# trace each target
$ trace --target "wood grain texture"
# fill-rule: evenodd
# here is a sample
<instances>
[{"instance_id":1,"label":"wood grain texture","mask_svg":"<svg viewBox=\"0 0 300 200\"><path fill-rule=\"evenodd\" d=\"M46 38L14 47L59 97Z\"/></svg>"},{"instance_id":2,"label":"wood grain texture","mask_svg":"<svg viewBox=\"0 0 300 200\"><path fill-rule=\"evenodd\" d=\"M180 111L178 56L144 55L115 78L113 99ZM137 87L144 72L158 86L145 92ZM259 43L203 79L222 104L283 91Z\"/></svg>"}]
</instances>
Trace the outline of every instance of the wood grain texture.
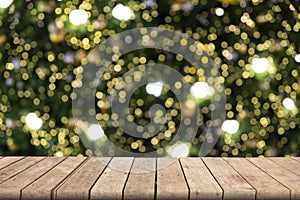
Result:
<instances>
[{"instance_id":1,"label":"wood grain texture","mask_svg":"<svg viewBox=\"0 0 300 200\"><path fill-rule=\"evenodd\" d=\"M99 159L93 158L91 158L86 162L75 172L57 189L56 194L56 198L59 199L89 199L89 191L100 175L103 171L110 160L112 158L103 158Z\"/></svg>"},{"instance_id":2,"label":"wood grain texture","mask_svg":"<svg viewBox=\"0 0 300 200\"><path fill-rule=\"evenodd\" d=\"M124 199L154 199L155 197L155 179L156 159L154 158L135 158L124 190Z\"/></svg>"},{"instance_id":3,"label":"wood grain texture","mask_svg":"<svg viewBox=\"0 0 300 200\"><path fill-rule=\"evenodd\" d=\"M131 158L127 157L107 158L90 158L70 157L66 158L44 157L1 157L0 163L0 199L300 199L300 161L299 157L283 158L161 158Z\"/></svg>"},{"instance_id":4,"label":"wood grain texture","mask_svg":"<svg viewBox=\"0 0 300 200\"><path fill-rule=\"evenodd\" d=\"M20 160L24 158L25 157L19 156L21 157L13 156L11 157L2 157L0 161L0 169L1 169L8 166L9 165Z\"/></svg>"},{"instance_id":5,"label":"wood grain texture","mask_svg":"<svg viewBox=\"0 0 300 200\"><path fill-rule=\"evenodd\" d=\"M223 191L223 198L226 199L255 199L255 195L256 193L255 189L240 176L228 163L221 158L203 158L203 160L221 187L222 187Z\"/></svg>"},{"instance_id":6,"label":"wood grain texture","mask_svg":"<svg viewBox=\"0 0 300 200\"><path fill-rule=\"evenodd\" d=\"M282 167L269 159L263 158L248 158L248 160L263 170L275 179L290 189L291 193L291 199L300 199L300 176L298 176L292 172Z\"/></svg>"},{"instance_id":7,"label":"wood grain texture","mask_svg":"<svg viewBox=\"0 0 300 200\"><path fill-rule=\"evenodd\" d=\"M300 176L300 162L298 162L295 160L291 158L276 157L276 158L274 157L272 158L268 158L271 160L285 168Z\"/></svg>"},{"instance_id":8,"label":"wood grain texture","mask_svg":"<svg viewBox=\"0 0 300 200\"><path fill-rule=\"evenodd\" d=\"M189 193L189 189L186 182L178 159L168 158L157 158L157 199L188 199Z\"/></svg>"},{"instance_id":9,"label":"wood grain texture","mask_svg":"<svg viewBox=\"0 0 300 200\"><path fill-rule=\"evenodd\" d=\"M24 170L29 167L42 160L46 158L40 157L27 157L23 159L10 165L7 167L0 170L0 183L1 183L7 180L13 176ZM13 160L15 160L14 157Z\"/></svg>"},{"instance_id":10,"label":"wood grain texture","mask_svg":"<svg viewBox=\"0 0 300 200\"><path fill-rule=\"evenodd\" d=\"M223 193L222 189L209 171L206 167L203 162L200 158L181 158L180 161L190 190L190 199L222 199L222 193Z\"/></svg>"},{"instance_id":11,"label":"wood grain texture","mask_svg":"<svg viewBox=\"0 0 300 200\"><path fill-rule=\"evenodd\" d=\"M21 190L29 184L33 182L37 179L44 174L58 163L61 161L58 159L46 158L38 162L25 170L4 182L0 184L0 199L20 199L21 195L23 200L24 198L21 194ZM34 190L38 188L38 186L37 185L34 189Z\"/></svg>"},{"instance_id":12,"label":"wood grain texture","mask_svg":"<svg viewBox=\"0 0 300 200\"><path fill-rule=\"evenodd\" d=\"M125 158L120 157L122 158L113 158L103 173L96 182L91 190L91 196L90 194L91 199L122 199L123 191L133 160L133 158Z\"/></svg>"},{"instance_id":13,"label":"wood grain texture","mask_svg":"<svg viewBox=\"0 0 300 200\"><path fill-rule=\"evenodd\" d=\"M290 195L290 193L289 189L284 186L277 181L273 178L264 172L247 160L243 158L224 158L226 162L228 162L243 178L255 188L257 192L256 197L256 199L289 199Z\"/></svg>"},{"instance_id":14,"label":"wood grain texture","mask_svg":"<svg viewBox=\"0 0 300 200\"><path fill-rule=\"evenodd\" d=\"M291 159L295 160L299 162L300 162L300 157L291 157Z\"/></svg>"},{"instance_id":15,"label":"wood grain texture","mask_svg":"<svg viewBox=\"0 0 300 200\"><path fill-rule=\"evenodd\" d=\"M52 190L57 186L71 174L86 158L72 157L68 157L70 158L56 158L59 163L59 164L54 167L44 175L34 182L32 183L22 190L22 198L27 199L51 199L52 196L55 197L52 193L51 195Z\"/></svg>"}]
</instances>

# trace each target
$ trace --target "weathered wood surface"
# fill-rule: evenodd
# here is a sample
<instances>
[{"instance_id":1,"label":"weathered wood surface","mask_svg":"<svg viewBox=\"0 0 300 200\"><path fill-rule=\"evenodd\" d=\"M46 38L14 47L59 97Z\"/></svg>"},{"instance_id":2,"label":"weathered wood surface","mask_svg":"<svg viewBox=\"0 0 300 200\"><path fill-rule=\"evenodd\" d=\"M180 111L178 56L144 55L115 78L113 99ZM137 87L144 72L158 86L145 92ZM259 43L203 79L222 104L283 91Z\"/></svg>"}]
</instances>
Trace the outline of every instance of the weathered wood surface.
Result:
<instances>
[{"instance_id":1,"label":"weathered wood surface","mask_svg":"<svg viewBox=\"0 0 300 200\"><path fill-rule=\"evenodd\" d=\"M216 180L223 189L224 190L223 194L223 198L226 199L255 199L255 195L256 191L255 190L242 176L223 159L221 158L204 158L203 160L214 176Z\"/></svg>"},{"instance_id":2,"label":"weathered wood surface","mask_svg":"<svg viewBox=\"0 0 300 200\"><path fill-rule=\"evenodd\" d=\"M300 176L299 176L294 172L289 170L285 167L281 165L279 165L275 162L269 159L257 158L252 158L250 161L261 169L263 170L269 175L285 186L290 189L291 195L291 199L300 199Z\"/></svg>"},{"instance_id":3,"label":"weathered wood surface","mask_svg":"<svg viewBox=\"0 0 300 200\"><path fill-rule=\"evenodd\" d=\"M300 199L300 159L295 157L289 158L183 158L178 159L172 158L89 158L70 157L66 158L43 157L0 157L0 199Z\"/></svg>"}]
</instances>

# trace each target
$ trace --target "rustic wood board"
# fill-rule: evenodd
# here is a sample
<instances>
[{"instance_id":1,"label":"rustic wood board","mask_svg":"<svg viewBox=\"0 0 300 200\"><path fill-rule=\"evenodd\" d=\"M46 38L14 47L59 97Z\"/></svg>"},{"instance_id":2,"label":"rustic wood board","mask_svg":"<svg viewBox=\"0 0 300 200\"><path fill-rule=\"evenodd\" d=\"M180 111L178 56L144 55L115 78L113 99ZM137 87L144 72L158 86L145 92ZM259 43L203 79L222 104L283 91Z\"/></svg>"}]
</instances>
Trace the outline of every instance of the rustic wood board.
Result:
<instances>
[{"instance_id":1,"label":"rustic wood board","mask_svg":"<svg viewBox=\"0 0 300 200\"><path fill-rule=\"evenodd\" d=\"M33 165L15 176L0 184L0 199L20 199L20 196L22 199L26 199L26 197L22 196L21 192L23 188L24 188L29 184L33 182L44 174L53 167L59 162L59 159L56 159L46 158L38 162L37 161L35 165ZM38 187L34 188L35 189Z\"/></svg>"},{"instance_id":2,"label":"rustic wood board","mask_svg":"<svg viewBox=\"0 0 300 200\"><path fill-rule=\"evenodd\" d=\"M82 158L70 157L65 159L63 158L58 158L57 162L61 162L59 164L54 167L43 176L34 182L29 185L24 189L22 191L22 197L26 199L51 199L52 196L53 198L52 190L57 186L71 174L86 158ZM64 159L63 161L61 160Z\"/></svg>"},{"instance_id":3,"label":"rustic wood board","mask_svg":"<svg viewBox=\"0 0 300 200\"><path fill-rule=\"evenodd\" d=\"M285 168L300 176L300 162L297 162L296 160L289 158L278 157L274 158L274 157L272 158L268 158L271 160Z\"/></svg>"},{"instance_id":4,"label":"rustic wood board","mask_svg":"<svg viewBox=\"0 0 300 200\"><path fill-rule=\"evenodd\" d=\"M101 158L101 160L93 158L91 158L86 162L71 176L56 190L56 198L59 199L89 199L89 191L90 189L96 181L105 168L107 164L110 160L110 158ZM76 190L73 189L76 188Z\"/></svg>"},{"instance_id":5,"label":"rustic wood board","mask_svg":"<svg viewBox=\"0 0 300 200\"><path fill-rule=\"evenodd\" d=\"M299 199L300 197L300 176L298 176L292 172L282 167L276 163L269 159L263 158L248 158L248 160L255 164L257 166L262 170L269 174L271 176L282 184L289 188L291 192L291 199Z\"/></svg>"},{"instance_id":6,"label":"rustic wood board","mask_svg":"<svg viewBox=\"0 0 300 200\"><path fill-rule=\"evenodd\" d=\"M139 199L143 196L143 199L154 199L155 197L155 177L156 163L156 159L154 158L135 158L124 190L124 199Z\"/></svg>"},{"instance_id":7,"label":"rustic wood board","mask_svg":"<svg viewBox=\"0 0 300 200\"><path fill-rule=\"evenodd\" d=\"M27 157L23 159L10 165L7 167L0 170L0 183L5 182L3 181L7 180L20 172L31 166L44 159L45 158L39 157ZM15 160L15 158L12 159Z\"/></svg>"},{"instance_id":8,"label":"rustic wood board","mask_svg":"<svg viewBox=\"0 0 300 200\"><path fill-rule=\"evenodd\" d=\"M189 195L189 189L184 176L182 172L181 166L178 159L168 158L157 158L157 199L188 199Z\"/></svg>"},{"instance_id":9,"label":"rustic wood board","mask_svg":"<svg viewBox=\"0 0 300 200\"><path fill-rule=\"evenodd\" d=\"M190 190L190 199L222 199L222 193L223 193L222 189L217 182L200 158L181 158L180 161Z\"/></svg>"},{"instance_id":10,"label":"rustic wood board","mask_svg":"<svg viewBox=\"0 0 300 200\"><path fill-rule=\"evenodd\" d=\"M203 158L204 161L207 166L223 190L223 198L226 199L255 199L256 192L254 188L248 183L225 161L221 158Z\"/></svg>"},{"instance_id":11,"label":"rustic wood board","mask_svg":"<svg viewBox=\"0 0 300 200\"><path fill-rule=\"evenodd\" d=\"M1 169L8 166L9 165L20 160L24 158L25 157L5 157L3 158L2 156L0 164L0 169Z\"/></svg>"},{"instance_id":12,"label":"rustic wood board","mask_svg":"<svg viewBox=\"0 0 300 200\"><path fill-rule=\"evenodd\" d=\"M300 161L299 157L285 158L181 158L136 158L126 157L90 158L70 157L66 158L44 157L1 157L0 162L0 199L300 199Z\"/></svg>"},{"instance_id":13,"label":"rustic wood board","mask_svg":"<svg viewBox=\"0 0 300 200\"><path fill-rule=\"evenodd\" d=\"M247 160L243 158L226 158L225 161L227 161L245 180L254 187L257 192L256 197L258 199L287 199L290 197L290 193L289 189L284 186L277 181L273 178L261 170L256 166Z\"/></svg>"},{"instance_id":14,"label":"rustic wood board","mask_svg":"<svg viewBox=\"0 0 300 200\"><path fill-rule=\"evenodd\" d=\"M109 164L108 165L108 166L95 184L91 190L91 199L122 199L123 195L123 189L126 183L131 166L132 166L133 158L113 158ZM111 189L113 186L113 190Z\"/></svg>"},{"instance_id":15,"label":"rustic wood board","mask_svg":"<svg viewBox=\"0 0 300 200\"><path fill-rule=\"evenodd\" d=\"M300 162L300 157L291 157L291 159L293 159L299 162Z\"/></svg>"}]
</instances>

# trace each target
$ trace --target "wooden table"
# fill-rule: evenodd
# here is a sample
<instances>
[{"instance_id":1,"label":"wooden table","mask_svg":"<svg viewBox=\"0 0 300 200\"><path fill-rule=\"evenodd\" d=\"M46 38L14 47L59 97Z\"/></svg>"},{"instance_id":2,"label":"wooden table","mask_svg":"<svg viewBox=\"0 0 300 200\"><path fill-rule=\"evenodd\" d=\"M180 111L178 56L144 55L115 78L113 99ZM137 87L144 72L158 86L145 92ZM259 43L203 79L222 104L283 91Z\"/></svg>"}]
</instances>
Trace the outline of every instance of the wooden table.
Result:
<instances>
[{"instance_id":1,"label":"wooden table","mask_svg":"<svg viewBox=\"0 0 300 200\"><path fill-rule=\"evenodd\" d=\"M0 199L124 199L300 199L300 158L295 157L291 158L183 158L178 159L166 158L90 158L70 157L66 158L42 157L1 157L0 162ZM138 173L142 170L147 170L148 173Z\"/></svg>"}]
</instances>

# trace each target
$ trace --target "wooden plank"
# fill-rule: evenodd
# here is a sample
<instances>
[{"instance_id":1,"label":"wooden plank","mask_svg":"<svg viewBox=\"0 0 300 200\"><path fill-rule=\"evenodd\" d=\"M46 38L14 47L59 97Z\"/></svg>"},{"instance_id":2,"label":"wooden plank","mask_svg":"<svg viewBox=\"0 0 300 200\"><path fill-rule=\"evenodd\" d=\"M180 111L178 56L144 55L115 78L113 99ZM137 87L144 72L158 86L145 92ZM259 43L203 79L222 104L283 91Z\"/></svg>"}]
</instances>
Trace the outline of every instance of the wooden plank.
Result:
<instances>
[{"instance_id":1,"label":"wooden plank","mask_svg":"<svg viewBox=\"0 0 300 200\"><path fill-rule=\"evenodd\" d=\"M69 158L65 159L37 180L32 183L22 190L22 199L51 199L51 191L58 185L76 169L86 158L72 157L67 157ZM52 161L55 158L51 158Z\"/></svg>"},{"instance_id":2,"label":"wooden plank","mask_svg":"<svg viewBox=\"0 0 300 200\"><path fill-rule=\"evenodd\" d=\"M226 162L228 162L243 178L255 188L257 192L256 197L258 199L289 199L290 197L290 190L281 184L263 171L244 158L224 158Z\"/></svg>"},{"instance_id":3,"label":"wooden plank","mask_svg":"<svg viewBox=\"0 0 300 200\"><path fill-rule=\"evenodd\" d=\"M300 162L300 157L290 157L293 159L299 162Z\"/></svg>"},{"instance_id":4,"label":"wooden plank","mask_svg":"<svg viewBox=\"0 0 300 200\"><path fill-rule=\"evenodd\" d=\"M300 176L298 176L290 171L282 167L276 163L268 159L264 158L248 158L249 161L253 163L261 169L263 170L281 183L289 188L291 192L291 198L294 199L299 199L300 197Z\"/></svg>"},{"instance_id":5,"label":"wooden plank","mask_svg":"<svg viewBox=\"0 0 300 200\"><path fill-rule=\"evenodd\" d=\"M269 159L287 169L300 176L300 162L298 162L295 160L291 158L277 157L271 157L273 158L269 158Z\"/></svg>"},{"instance_id":6,"label":"wooden plank","mask_svg":"<svg viewBox=\"0 0 300 200\"><path fill-rule=\"evenodd\" d=\"M89 199L89 193L90 189L101 174L110 160L111 158L106 157L104 158L91 158L86 162L71 176L56 190L56 198L59 199Z\"/></svg>"},{"instance_id":7,"label":"wooden plank","mask_svg":"<svg viewBox=\"0 0 300 200\"><path fill-rule=\"evenodd\" d=\"M41 157L27 157L23 159L8 166L7 167L0 170L0 183L1 183L7 180L13 176L24 170L29 167L35 164L45 158Z\"/></svg>"},{"instance_id":8,"label":"wooden plank","mask_svg":"<svg viewBox=\"0 0 300 200\"><path fill-rule=\"evenodd\" d=\"M190 199L222 199L222 193L223 193L222 189L211 174L209 170L206 167L203 162L200 158L181 158L180 161L181 164L190 190Z\"/></svg>"},{"instance_id":9,"label":"wooden plank","mask_svg":"<svg viewBox=\"0 0 300 200\"><path fill-rule=\"evenodd\" d=\"M189 195L189 190L178 159L172 158L157 158L157 199L188 199Z\"/></svg>"},{"instance_id":10,"label":"wooden plank","mask_svg":"<svg viewBox=\"0 0 300 200\"><path fill-rule=\"evenodd\" d=\"M133 158L127 157L121 157L117 158L113 158L103 173L97 181L91 190L91 196L90 194L91 199L122 199L123 189L127 179L133 160Z\"/></svg>"},{"instance_id":11,"label":"wooden plank","mask_svg":"<svg viewBox=\"0 0 300 200\"><path fill-rule=\"evenodd\" d=\"M8 166L9 165L18 161L24 158L23 156L13 156L9 157L2 157L0 161L0 169L1 169Z\"/></svg>"},{"instance_id":12,"label":"wooden plank","mask_svg":"<svg viewBox=\"0 0 300 200\"><path fill-rule=\"evenodd\" d=\"M16 157L1 157L0 162L0 199L62 199L153 199L222 199L255 199L255 189L257 199L300 199L300 158L209 158L183 158L179 159L163 158L157 159L157 171L155 171L155 158L114 158L109 162L109 158L104 158L100 163L93 158L74 158ZM142 173L146 171L152 171L149 173ZM155 189L155 181L157 181L157 185Z\"/></svg>"},{"instance_id":13,"label":"wooden plank","mask_svg":"<svg viewBox=\"0 0 300 200\"><path fill-rule=\"evenodd\" d=\"M256 193L255 189L242 178L230 165L221 158L203 158L203 160L223 190L223 199L255 199L255 193Z\"/></svg>"},{"instance_id":14,"label":"wooden plank","mask_svg":"<svg viewBox=\"0 0 300 200\"><path fill-rule=\"evenodd\" d=\"M155 199L155 179L156 159L154 158L135 158L124 190L124 199Z\"/></svg>"},{"instance_id":15,"label":"wooden plank","mask_svg":"<svg viewBox=\"0 0 300 200\"><path fill-rule=\"evenodd\" d=\"M21 189L25 187L37 179L53 167L60 162L61 162L62 158L47 158L42 160L42 161L35 164L8 180L0 184L0 199L20 199L21 195ZM37 187L33 189L37 189L39 187Z\"/></svg>"}]
</instances>

